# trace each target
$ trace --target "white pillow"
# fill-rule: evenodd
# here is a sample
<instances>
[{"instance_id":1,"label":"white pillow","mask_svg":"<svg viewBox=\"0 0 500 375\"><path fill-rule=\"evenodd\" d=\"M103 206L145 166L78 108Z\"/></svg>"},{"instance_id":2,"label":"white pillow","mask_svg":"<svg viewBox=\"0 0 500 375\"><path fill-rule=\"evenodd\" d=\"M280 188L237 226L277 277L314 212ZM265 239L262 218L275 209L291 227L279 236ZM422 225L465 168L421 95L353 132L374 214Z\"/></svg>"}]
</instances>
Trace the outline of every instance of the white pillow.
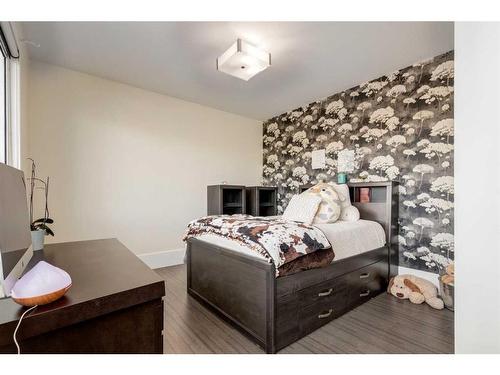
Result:
<instances>
[{"instance_id":1,"label":"white pillow","mask_svg":"<svg viewBox=\"0 0 500 375\"><path fill-rule=\"evenodd\" d=\"M310 194L302 194L298 195L294 195L291 199L283 214L282 218L286 220L301 222L309 225L312 223L322 199L320 197Z\"/></svg>"},{"instance_id":2,"label":"white pillow","mask_svg":"<svg viewBox=\"0 0 500 375\"><path fill-rule=\"evenodd\" d=\"M351 205L342 210L340 218L340 220L345 221L353 222L354 221L358 221L360 218L360 213L357 207Z\"/></svg>"}]
</instances>

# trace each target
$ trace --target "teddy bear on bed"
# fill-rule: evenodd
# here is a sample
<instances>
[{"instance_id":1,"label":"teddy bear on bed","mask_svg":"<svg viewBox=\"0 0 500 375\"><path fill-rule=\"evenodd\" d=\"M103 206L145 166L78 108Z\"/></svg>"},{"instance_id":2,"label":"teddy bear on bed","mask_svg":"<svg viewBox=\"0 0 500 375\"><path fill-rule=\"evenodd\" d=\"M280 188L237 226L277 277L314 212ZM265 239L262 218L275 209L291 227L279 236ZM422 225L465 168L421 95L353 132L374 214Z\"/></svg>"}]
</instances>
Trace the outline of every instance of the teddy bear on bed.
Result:
<instances>
[{"instance_id":1,"label":"teddy bear on bed","mask_svg":"<svg viewBox=\"0 0 500 375\"><path fill-rule=\"evenodd\" d=\"M419 304L423 303L424 301L430 306L436 309L443 309L444 305L443 301L438 296L437 288L430 282L424 279L411 275L397 275L389 280L388 293L400 299L409 299L412 303Z\"/></svg>"}]
</instances>

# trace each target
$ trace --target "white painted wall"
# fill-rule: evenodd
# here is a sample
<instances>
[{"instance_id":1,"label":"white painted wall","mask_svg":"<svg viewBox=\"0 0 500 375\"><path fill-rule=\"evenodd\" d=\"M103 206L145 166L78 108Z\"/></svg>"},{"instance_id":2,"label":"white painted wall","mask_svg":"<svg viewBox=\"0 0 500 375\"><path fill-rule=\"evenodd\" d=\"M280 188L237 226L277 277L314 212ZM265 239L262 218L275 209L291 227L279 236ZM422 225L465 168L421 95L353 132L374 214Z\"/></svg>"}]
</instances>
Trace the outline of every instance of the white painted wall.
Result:
<instances>
[{"instance_id":1,"label":"white painted wall","mask_svg":"<svg viewBox=\"0 0 500 375\"><path fill-rule=\"evenodd\" d=\"M455 222L456 274L455 349L457 353L500 353L500 203L500 113L499 109L500 97L500 23L456 23L455 30L456 61L455 86L455 145L456 149L455 160Z\"/></svg>"},{"instance_id":2,"label":"white painted wall","mask_svg":"<svg viewBox=\"0 0 500 375\"><path fill-rule=\"evenodd\" d=\"M29 68L29 154L36 160L41 176L51 175L51 215L55 220L56 242L112 237L116 237L137 254L177 249L183 247L181 239L187 222L206 213L206 185L219 183L224 180L230 183L251 185L260 183L262 161L261 122L140 89L130 86L31 60Z\"/></svg>"},{"instance_id":3,"label":"white painted wall","mask_svg":"<svg viewBox=\"0 0 500 375\"><path fill-rule=\"evenodd\" d=\"M398 274L401 275L408 274L416 276L424 279L429 281L434 284L438 289L439 287L439 275L435 273L428 272L399 266L398 269Z\"/></svg>"}]
</instances>

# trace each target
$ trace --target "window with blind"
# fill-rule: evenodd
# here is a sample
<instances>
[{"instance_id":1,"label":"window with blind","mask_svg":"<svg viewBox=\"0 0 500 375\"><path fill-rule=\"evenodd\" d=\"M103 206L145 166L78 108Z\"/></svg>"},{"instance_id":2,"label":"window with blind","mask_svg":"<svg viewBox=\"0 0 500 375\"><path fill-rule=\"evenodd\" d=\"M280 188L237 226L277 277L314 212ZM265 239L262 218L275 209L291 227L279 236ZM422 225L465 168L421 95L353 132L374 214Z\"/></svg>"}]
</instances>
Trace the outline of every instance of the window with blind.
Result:
<instances>
[{"instance_id":1,"label":"window with blind","mask_svg":"<svg viewBox=\"0 0 500 375\"><path fill-rule=\"evenodd\" d=\"M18 47L12 24L8 22L0 22L0 162L5 163L18 168L20 167L20 138L19 109L20 104L19 89L19 85L20 79L19 74Z\"/></svg>"},{"instance_id":2,"label":"window with blind","mask_svg":"<svg viewBox=\"0 0 500 375\"><path fill-rule=\"evenodd\" d=\"M6 56L3 48L0 48L1 53L0 58L0 162L5 163L6 161L7 139L6 104Z\"/></svg>"}]
</instances>

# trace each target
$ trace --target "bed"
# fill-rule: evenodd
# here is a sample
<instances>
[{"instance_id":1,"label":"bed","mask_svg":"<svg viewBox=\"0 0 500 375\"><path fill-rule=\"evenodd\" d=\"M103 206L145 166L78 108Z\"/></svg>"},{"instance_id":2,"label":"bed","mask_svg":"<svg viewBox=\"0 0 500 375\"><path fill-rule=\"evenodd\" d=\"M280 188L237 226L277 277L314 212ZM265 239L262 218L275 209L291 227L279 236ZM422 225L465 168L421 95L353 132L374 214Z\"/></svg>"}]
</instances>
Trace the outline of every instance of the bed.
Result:
<instances>
[{"instance_id":1,"label":"bed","mask_svg":"<svg viewBox=\"0 0 500 375\"><path fill-rule=\"evenodd\" d=\"M187 290L189 294L232 324L269 353L274 353L325 324L358 306L385 290L389 278L397 274L398 258L397 230L398 220L398 202L396 182L349 183L352 204L360 210L361 220L355 223L322 224L320 228L326 236L335 237L335 260L325 267L312 269L277 278L275 266L259 255L226 239L209 236L188 239L186 256L187 270ZM370 187L371 201L366 203L359 202L359 190L363 187Z\"/></svg>"}]
</instances>

